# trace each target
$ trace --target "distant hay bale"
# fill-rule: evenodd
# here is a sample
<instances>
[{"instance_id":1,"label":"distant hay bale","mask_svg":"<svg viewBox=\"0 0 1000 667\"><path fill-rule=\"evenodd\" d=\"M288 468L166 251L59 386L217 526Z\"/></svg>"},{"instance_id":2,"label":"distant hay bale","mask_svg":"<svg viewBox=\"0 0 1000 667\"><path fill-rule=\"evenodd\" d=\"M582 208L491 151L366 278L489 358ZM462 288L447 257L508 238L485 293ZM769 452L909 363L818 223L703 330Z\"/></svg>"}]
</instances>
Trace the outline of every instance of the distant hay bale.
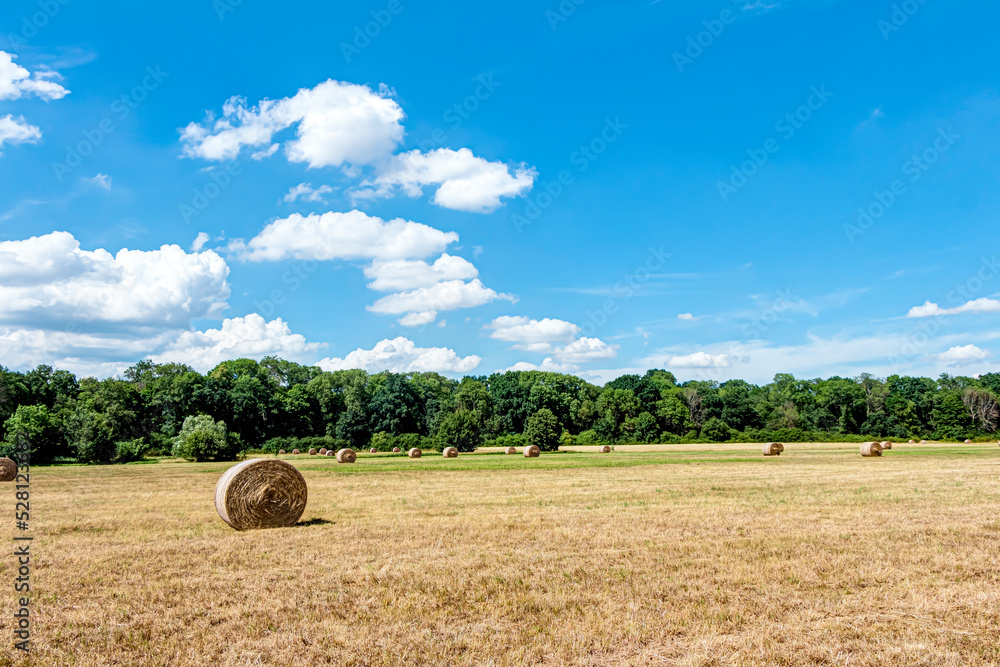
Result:
<instances>
[{"instance_id":1,"label":"distant hay bale","mask_svg":"<svg viewBox=\"0 0 1000 667\"><path fill-rule=\"evenodd\" d=\"M445 447L442 451L443 456L446 458L458 458L458 452L457 448L453 447Z\"/></svg>"},{"instance_id":2,"label":"distant hay bale","mask_svg":"<svg viewBox=\"0 0 1000 667\"><path fill-rule=\"evenodd\" d=\"M861 444L860 450L863 457L878 457L882 455L882 447L880 443L876 442L866 442Z\"/></svg>"},{"instance_id":3,"label":"distant hay bale","mask_svg":"<svg viewBox=\"0 0 1000 667\"><path fill-rule=\"evenodd\" d=\"M516 454L516 448L514 447L507 447L504 453L507 455L511 455Z\"/></svg>"},{"instance_id":4,"label":"distant hay bale","mask_svg":"<svg viewBox=\"0 0 1000 667\"><path fill-rule=\"evenodd\" d=\"M294 525L304 512L308 496L306 483L300 472L291 464L277 459L251 459L238 464L226 471L217 483L215 490L215 506L221 518L229 525L239 531L262 528L288 527Z\"/></svg>"},{"instance_id":5,"label":"distant hay bale","mask_svg":"<svg viewBox=\"0 0 1000 667\"><path fill-rule=\"evenodd\" d=\"M325 456L329 450L325 448L320 448L318 453L322 456Z\"/></svg>"},{"instance_id":6,"label":"distant hay bale","mask_svg":"<svg viewBox=\"0 0 1000 667\"><path fill-rule=\"evenodd\" d=\"M967 439L963 442L966 444L972 444L973 441L971 439Z\"/></svg>"},{"instance_id":7,"label":"distant hay bale","mask_svg":"<svg viewBox=\"0 0 1000 667\"><path fill-rule=\"evenodd\" d=\"M5 458L0 458L0 482L7 482L14 481L17 476L17 464L12 459L4 457Z\"/></svg>"},{"instance_id":8,"label":"distant hay bale","mask_svg":"<svg viewBox=\"0 0 1000 667\"><path fill-rule=\"evenodd\" d=\"M880 443L883 450L891 450L892 448L892 442L890 441L884 441Z\"/></svg>"},{"instance_id":9,"label":"distant hay bale","mask_svg":"<svg viewBox=\"0 0 1000 667\"><path fill-rule=\"evenodd\" d=\"M400 453L401 451L402 450L398 447L394 447L392 450L393 453Z\"/></svg>"},{"instance_id":10,"label":"distant hay bale","mask_svg":"<svg viewBox=\"0 0 1000 667\"><path fill-rule=\"evenodd\" d=\"M310 456L314 456L317 455L317 451L315 448L311 448L307 451Z\"/></svg>"},{"instance_id":11,"label":"distant hay bale","mask_svg":"<svg viewBox=\"0 0 1000 667\"><path fill-rule=\"evenodd\" d=\"M376 453L377 451L377 449L373 447L374 448L370 448L369 452L372 453Z\"/></svg>"},{"instance_id":12,"label":"distant hay bale","mask_svg":"<svg viewBox=\"0 0 1000 667\"><path fill-rule=\"evenodd\" d=\"M774 456L779 456L783 453L784 449L783 444L779 443L775 443L767 443L763 445L762 450L763 455L767 457Z\"/></svg>"},{"instance_id":13,"label":"distant hay bale","mask_svg":"<svg viewBox=\"0 0 1000 667\"><path fill-rule=\"evenodd\" d=\"M278 453L279 455L283 455L287 453L286 452L284 449L280 449Z\"/></svg>"},{"instance_id":14,"label":"distant hay bale","mask_svg":"<svg viewBox=\"0 0 1000 667\"><path fill-rule=\"evenodd\" d=\"M916 441L912 439L911 439L907 442L910 444L916 444Z\"/></svg>"},{"instance_id":15,"label":"distant hay bale","mask_svg":"<svg viewBox=\"0 0 1000 667\"><path fill-rule=\"evenodd\" d=\"M412 459L419 458L422 456L422 451L418 448L412 448L407 453L408 457Z\"/></svg>"},{"instance_id":16,"label":"distant hay bale","mask_svg":"<svg viewBox=\"0 0 1000 667\"><path fill-rule=\"evenodd\" d=\"M293 455L299 455L300 453L301 452L297 449L293 449L292 452Z\"/></svg>"},{"instance_id":17,"label":"distant hay bale","mask_svg":"<svg viewBox=\"0 0 1000 667\"><path fill-rule=\"evenodd\" d=\"M612 448L608 445L603 445L598 448L598 453L610 453Z\"/></svg>"},{"instance_id":18,"label":"distant hay bale","mask_svg":"<svg viewBox=\"0 0 1000 667\"><path fill-rule=\"evenodd\" d=\"M928 444L928 441L926 440L921 440L919 444Z\"/></svg>"},{"instance_id":19,"label":"distant hay bale","mask_svg":"<svg viewBox=\"0 0 1000 667\"><path fill-rule=\"evenodd\" d=\"M327 450L325 456L330 457L337 455L335 454L337 453L333 450Z\"/></svg>"},{"instance_id":20,"label":"distant hay bale","mask_svg":"<svg viewBox=\"0 0 1000 667\"><path fill-rule=\"evenodd\" d=\"M353 449L348 448L344 448L336 451L336 459L338 463L353 463L356 461L357 455Z\"/></svg>"},{"instance_id":21,"label":"distant hay bale","mask_svg":"<svg viewBox=\"0 0 1000 667\"><path fill-rule=\"evenodd\" d=\"M539 457L541 451L539 447L535 445L531 445L524 448L523 453L524 457L529 458Z\"/></svg>"}]
</instances>

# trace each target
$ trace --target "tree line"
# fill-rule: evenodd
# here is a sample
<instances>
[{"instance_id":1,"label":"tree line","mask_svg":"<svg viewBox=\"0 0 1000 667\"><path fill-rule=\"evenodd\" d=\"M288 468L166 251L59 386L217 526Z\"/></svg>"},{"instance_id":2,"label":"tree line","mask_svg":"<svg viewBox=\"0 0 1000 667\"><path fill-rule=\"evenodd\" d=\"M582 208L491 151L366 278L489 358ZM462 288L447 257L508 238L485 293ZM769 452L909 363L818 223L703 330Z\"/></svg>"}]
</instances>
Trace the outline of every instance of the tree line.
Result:
<instances>
[{"instance_id":1,"label":"tree line","mask_svg":"<svg viewBox=\"0 0 1000 667\"><path fill-rule=\"evenodd\" d=\"M800 441L925 438L947 440L995 435L1000 417L1000 372L974 377L942 375L937 379L894 375L881 379L866 373L854 378L800 379L781 373L763 387L740 380L679 382L671 372L658 369L639 375L624 375L600 387L572 375L538 371L514 371L453 379L431 372L369 374L362 370L328 371L272 357L225 361L204 375L183 364L139 362L118 377L99 380L43 365L25 373L0 368L0 455L8 455L20 438L27 438L35 465L73 459L82 462L128 462L152 455L172 455L192 459L232 459L245 452L271 452L295 448L439 448L450 445L469 452L480 446L537 444L546 451L573 444Z\"/></svg>"}]
</instances>

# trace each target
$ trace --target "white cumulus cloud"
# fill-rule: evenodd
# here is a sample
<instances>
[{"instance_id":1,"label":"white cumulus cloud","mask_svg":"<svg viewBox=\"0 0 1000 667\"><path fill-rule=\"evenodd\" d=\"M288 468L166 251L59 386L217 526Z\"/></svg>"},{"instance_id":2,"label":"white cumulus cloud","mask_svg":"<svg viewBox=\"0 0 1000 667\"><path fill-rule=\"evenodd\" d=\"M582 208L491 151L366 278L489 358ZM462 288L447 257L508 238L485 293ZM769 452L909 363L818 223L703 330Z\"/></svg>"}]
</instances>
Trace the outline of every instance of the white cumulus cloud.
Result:
<instances>
[{"instance_id":1,"label":"white cumulus cloud","mask_svg":"<svg viewBox=\"0 0 1000 667\"><path fill-rule=\"evenodd\" d=\"M245 258L251 261L276 261L286 259L334 260L339 259L398 259L423 257L443 251L449 244L459 240L455 232L443 232L426 225L398 218L388 221L354 210L347 212L330 212L305 216L297 214L270 223L256 236L247 243L237 243L232 247Z\"/></svg>"},{"instance_id":2,"label":"white cumulus cloud","mask_svg":"<svg viewBox=\"0 0 1000 667\"><path fill-rule=\"evenodd\" d=\"M478 277L478 271L472 263L462 258L445 253L431 264L421 260L376 260L363 270L366 277L373 280L367 287L379 291L405 290L431 286L440 282L454 280L469 280Z\"/></svg>"},{"instance_id":3,"label":"white cumulus cloud","mask_svg":"<svg viewBox=\"0 0 1000 667\"><path fill-rule=\"evenodd\" d=\"M426 153L416 150L394 156L377 167L377 175L374 180L366 182L352 193L358 199L389 196L398 190L412 197L420 197L425 186L438 186L431 202L445 208L481 213L493 211L501 205L501 197L516 197L530 190L537 175L535 170L523 164L511 169L503 162L492 162L474 155L468 147L457 150L440 148Z\"/></svg>"},{"instance_id":4,"label":"white cumulus cloud","mask_svg":"<svg viewBox=\"0 0 1000 667\"><path fill-rule=\"evenodd\" d=\"M674 356L667 361L667 366L671 368L690 369L719 368L727 368L733 365L734 359L728 354L712 354L704 352L698 352L688 355L680 355Z\"/></svg>"},{"instance_id":5,"label":"white cumulus cloud","mask_svg":"<svg viewBox=\"0 0 1000 667\"><path fill-rule=\"evenodd\" d=\"M0 323L62 329L68 321L83 329L98 329L110 323L138 327L172 326L185 328L193 318L218 318L225 307L230 291L227 279L229 269L222 257L211 251L189 254L176 245L165 245L157 250L145 251L122 249L113 255L104 249L82 250L78 241L68 232L55 232L23 240L0 242Z\"/></svg>"},{"instance_id":6,"label":"white cumulus cloud","mask_svg":"<svg viewBox=\"0 0 1000 667\"><path fill-rule=\"evenodd\" d=\"M466 373L476 368L481 361L480 357L473 355L461 357L452 349L442 347L424 348L417 347L414 342L404 337L398 337L391 340L387 339L380 341L370 350L358 349L348 354L343 358L325 358L316 365L327 371L354 369L362 369L372 373L388 370L394 372L419 372Z\"/></svg>"},{"instance_id":7,"label":"white cumulus cloud","mask_svg":"<svg viewBox=\"0 0 1000 667\"><path fill-rule=\"evenodd\" d=\"M932 356L939 361L946 362L950 366L957 366L979 362L989 358L990 354L988 350L984 350L972 344L961 346L956 346L952 347L946 351Z\"/></svg>"},{"instance_id":8,"label":"white cumulus cloud","mask_svg":"<svg viewBox=\"0 0 1000 667\"><path fill-rule=\"evenodd\" d=\"M248 106L245 98L233 97L224 104L222 117L217 120L211 119L204 124L191 123L180 132L185 156L213 160L230 160L236 158L244 147L267 147L264 154L273 153L272 139L275 134L297 124L296 138L284 144L287 157L291 162L304 162L313 167L369 164L389 156L403 138L403 111L391 97L391 92L383 87L377 92L366 86L328 79L312 88L302 88L292 97L275 100L263 99L255 106Z\"/></svg>"},{"instance_id":9,"label":"white cumulus cloud","mask_svg":"<svg viewBox=\"0 0 1000 667\"><path fill-rule=\"evenodd\" d=\"M0 100L13 100L18 99L24 95L34 95L45 101L58 100L71 92L51 79L60 77L58 73L50 70L37 71L33 73L13 62L16 56L0 50Z\"/></svg>"},{"instance_id":10,"label":"white cumulus cloud","mask_svg":"<svg viewBox=\"0 0 1000 667\"><path fill-rule=\"evenodd\" d=\"M28 124L22 116L16 117L9 114L0 117L0 150L5 143L13 145L24 143L35 143L41 138L42 134L38 127Z\"/></svg>"},{"instance_id":11,"label":"white cumulus cloud","mask_svg":"<svg viewBox=\"0 0 1000 667\"><path fill-rule=\"evenodd\" d=\"M952 315L970 313L1000 313L1000 300L988 298L979 298L953 308L942 308L936 303L927 300L922 306L914 306L907 314L906 318L917 318L944 315Z\"/></svg>"},{"instance_id":12,"label":"white cumulus cloud","mask_svg":"<svg viewBox=\"0 0 1000 667\"><path fill-rule=\"evenodd\" d=\"M567 343L573 340L580 332L580 327L570 322L558 319L548 318L537 320L522 316L500 316L483 327L487 329L492 329L491 338L515 343L514 348L532 351L545 352L552 349L552 344L560 342Z\"/></svg>"},{"instance_id":13,"label":"white cumulus cloud","mask_svg":"<svg viewBox=\"0 0 1000 667\"><path fill-rule=\"evenodd\" d=\"M466 283L460 280L441 282L431 286L388 295L379 299L367 309L373 312L384 314L395 314L453 310L480 306L498 299L505 299L512 302L516 301L514 295L499 293L490 288L485 287L478 278Z\"/></svg>"}]
</instances>

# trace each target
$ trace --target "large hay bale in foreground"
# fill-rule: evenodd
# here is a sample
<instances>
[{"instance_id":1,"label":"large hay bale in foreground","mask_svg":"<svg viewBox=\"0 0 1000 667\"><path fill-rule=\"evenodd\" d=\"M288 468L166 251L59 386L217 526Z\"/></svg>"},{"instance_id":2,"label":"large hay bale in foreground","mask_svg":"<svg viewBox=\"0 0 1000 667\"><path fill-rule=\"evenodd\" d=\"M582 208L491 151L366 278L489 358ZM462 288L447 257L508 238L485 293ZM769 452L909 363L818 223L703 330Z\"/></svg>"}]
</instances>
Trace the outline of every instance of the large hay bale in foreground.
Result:
<instances>
[{"instance_id":1,"label":"large hay bale in foreground","mask_svg":"<svg viewBox=\"0 0 1000 667\"><path fill-rule=\"evenodd\" d=\"M446 458L458 458L458 452L457 448L453 447L445 447L442 451L443 456Z\"/></svg>"},{"instance_id":2,"label":"large hay bale in foreground","mask_svg":"<svg viewBox=\"0 0 1000 667\"><path fill-rule=\"evenodd\" d=\"M17 464L10 458L2 457L4 458L0 458L0 482L7 482L14 481L17 476Z\"/></svg>"},{"instance_id":3,"label":"large hay bale in foreground","mask_svg":"<svg viewBox=\"0 0 1000 667\"><path fill-rule=\"evenodd\" d=\"M783 444L779 443L775 443L767 443L763 445L762 450L763 455L767 457L774 456L779 456L783 453L784 449Z\"/></svg>"},{"instance_id":4,"label":"large hay bale in foreground","mask_svg":"<svg viewBox=\"0 0 1000 667\"><path fill-rule=\"evenodd\" d=\"M880 443L874 442L866 442L861 445L860 449L862 457L878 457L882 455L882 448Z\"/></svg>"},{"instance_id":5,"label":"large hay bale in foreground","mask_svg":"<svg viewBox=\"0 0 1000 667\"><path fill-rule=\"evenodd\" d=\"M315 448L311 448L307 451L310 456L314 456L317 455L317 451Z\"/></svg>"},{"instance_id":6,"label":"large hay bale in foreground","mask_svg":"<svg viewBox=\"0 0 1000 667\"><path fill-rule=\"evenodd\" d=\"M529 458L539 457L541 451L539 447L535 445L531 445L524 448L523 453L524 457Z\"/></svg>"},{"instance_id":7,"label":"large hay bale in foreground","mask_svg":"<svg viewBox=\"0 0 1000 667\"><path fill-rule=\"evenodd\" d=\"M402 450L398 447L394 447L392 450L393 453L400 453L401 451Z\"/></svg>"},{"instance_id":8,"label":"large hay bale in foreground","mask_svg":"<svg viewBox=\"0 0 1000 667\"><path fill-rule=\"evenodd\" d=\"M420 458L422 455L422 451L418 448L413 448L408 451L408 457L412 459Z\"/></svg>"},{"instance_id":9,"label":"large hay bale in foreground","mask_svg":"<svg viewBox=\"0 0 1000 667\"><path fill-rule=\"evenodd\" d=\"M883 450L891 450L892 448L892 442L890 441L884 441L880 443Z\"/></svg>"},{"instance_id":10,"label":"large hay bale in foreground","mask_svg":"<svg viewBox=\"0 0 1000 667\"><path fill-rule=\"evenodd\" d=\"M603 445L598 448L598 453L610 453L612 448L608 445Z\"/></svg>"},{"instance_id":11,"label":"large hay bale in foreground","mask_svg":"<svg viewBox=\"0 0 1000 667\"><path fill-rule=\"evenodd\" d=\"M344 448L336 451L336 459L338 463L353 463L356 461L357 455L353 449L348 448Z\"/></svg>"},{"instance_id":12,"label":"large hay bale in foreground","mask_svg":"<svg viewBox=\"0 0 1000 667\"><path fill-rule=\"evenodd\" d=\"M516 448L514 447L507 447L504 453L507 455L511 455L516 454Z\"/></svg>"},{"instance_id":13,"label":"large hay bale in foreground","mask_svg":"<svg viewBox=\"0 0 1000 667\"><path fill-rule=\"evenodd\" d=\"M217 483L215 491L215 505L220 517L229 525L239 531L254 529L292 526L298 521L304 511L308 496L306 483L300 472L291 464L277 459L251 459L238 464L227 470Z\"/></svg>"}]
</instances>

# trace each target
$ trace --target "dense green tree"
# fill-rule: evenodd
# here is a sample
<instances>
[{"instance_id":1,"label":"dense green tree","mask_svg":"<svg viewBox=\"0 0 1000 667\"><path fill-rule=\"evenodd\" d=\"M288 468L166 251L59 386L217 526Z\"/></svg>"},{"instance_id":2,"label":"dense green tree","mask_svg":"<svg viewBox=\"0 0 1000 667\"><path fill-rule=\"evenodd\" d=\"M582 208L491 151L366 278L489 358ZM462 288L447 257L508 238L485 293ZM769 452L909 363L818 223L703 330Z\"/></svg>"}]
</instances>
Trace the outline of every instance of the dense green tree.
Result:
<instances>
[{"instance_id":1,"label":"dense green tree","mask_svg":"<svg viewBox=\"0 0 1000 667\"><path fill-rule=\"evenodd\" d=\"M175 438L173 452L173 456L196 461L212 459L223 460L234 458L238 452L239 441L231 436L224 421L216 421L209 415L188 416L184 421L180 434Z\"/></svg>"},{"instance_id":2,"label":"dense green tree","mask_svg":"<svg viewBox=\"0 0 1000 667\"><path fill-rule=\"evenodd\" d=\"M45 405L20 405L5 424L5 437L0 450L0 456L16 458L17 443L26 443L30 458L30 465L45 464L52 463L56 458L70 455L59 421Z\"/></svg>"},{"instance_id":3,"label":"dense green tree","mask_svg":"<svg viewBox=\"0 0 1000 667\"><path fill-rule=\"evenodd\" d=\"M542 408L528 417L524 434L527 444L537 446L543 451L556 451L559 446L561 433L558 422L554 414L546 408Z\"/></svg>"}]
</instances>

